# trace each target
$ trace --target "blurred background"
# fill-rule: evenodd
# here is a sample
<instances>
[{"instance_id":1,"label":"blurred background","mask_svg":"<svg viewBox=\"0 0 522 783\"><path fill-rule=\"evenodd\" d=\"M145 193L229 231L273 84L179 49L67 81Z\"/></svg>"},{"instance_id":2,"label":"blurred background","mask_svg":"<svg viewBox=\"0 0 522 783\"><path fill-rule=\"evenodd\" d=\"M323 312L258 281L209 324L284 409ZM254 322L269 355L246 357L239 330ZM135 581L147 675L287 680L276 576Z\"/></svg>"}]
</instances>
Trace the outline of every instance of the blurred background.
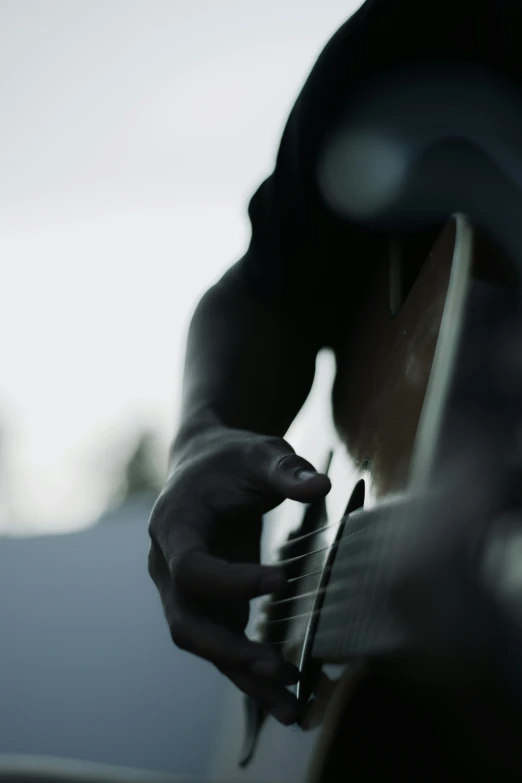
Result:
<instances>
[{"instance_id":1,"label":"blurred background","mask_svg":"<svg viewBox=\"0 0 522 783\"><path fill-rule=\"evenodd\" d=\"M3 270L0 301L0 752L42 753L204 775L224 684L211 667L173 648L146 567L148 513L164 475L168 446L176 425L184 342L190 316L202 292L245 252L249 236L246 208L251 194L272 168L285 120L312 65L327 40L360 3L349 0L264 0L263 4L239 0L0 0L0 256Z\"/></svg>"}]
</instances>

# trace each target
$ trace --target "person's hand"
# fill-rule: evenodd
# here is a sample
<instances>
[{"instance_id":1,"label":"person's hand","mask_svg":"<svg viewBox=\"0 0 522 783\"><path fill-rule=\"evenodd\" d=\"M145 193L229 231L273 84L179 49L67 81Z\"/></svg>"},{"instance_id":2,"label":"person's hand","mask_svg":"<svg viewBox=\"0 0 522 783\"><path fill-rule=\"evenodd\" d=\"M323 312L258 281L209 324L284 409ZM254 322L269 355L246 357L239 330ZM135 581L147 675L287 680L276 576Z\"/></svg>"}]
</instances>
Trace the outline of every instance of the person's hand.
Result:
<instances>
[{"instance_id":1,"label":"person's hand","mask_svg":"<svg viewBox=\"0 0 522 783\"><path fill-rule=\"evenodd\" d=\"M158 589L174 643L180 648L209 660L239 688L254 699L286 725L297 719L297 704L294 696L285 686L297 682L298 672L275 648L249 640L244 632L248 620L250 599L276 591L284 586L286 579L282 566L259 565L259 557L262 516L286 498L308 502L327 494L330 488L329 478L316 472L310 463L298 456L285 440L238 430L219 428L198 436L175 462L172 472L152 511L149 526L150 537L149 572Z\"/></svg>"}]
</instances>

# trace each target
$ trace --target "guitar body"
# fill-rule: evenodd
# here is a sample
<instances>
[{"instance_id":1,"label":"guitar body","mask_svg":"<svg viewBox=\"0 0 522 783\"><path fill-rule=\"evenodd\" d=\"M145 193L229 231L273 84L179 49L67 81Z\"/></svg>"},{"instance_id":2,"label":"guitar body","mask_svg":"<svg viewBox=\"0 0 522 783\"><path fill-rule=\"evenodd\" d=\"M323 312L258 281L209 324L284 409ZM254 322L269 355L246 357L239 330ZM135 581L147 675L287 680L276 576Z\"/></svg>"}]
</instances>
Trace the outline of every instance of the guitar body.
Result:
<instances>
[{"instance_id":1,"label":"guitar body","mask_svg":"<svg viewBox=\"0 0 522 783\"><path fill-rule=\"evenodd\" d=\"M461 215L447 222L403 301L397 299L397 260L376 270L374 282L358 312L351 314L344 341L336 350L337 372L333 389L333 408L337 440L328 467L333 487L325 501L304 509L287 500L267 521L264 544L264 559L285 563L291 581L288 592L254 604L251 629L266 641L282 646L285 656L300 666L302 675L298 691L303 713L298 727L284 728L231 687L212 773L215 778L263 783L343 780L353 773L355 781L372 781L382 774L405 780L447 779L460 768L469 774L471 762L462 737L447 740L451 717L443 709L437 713L430 689L412 687L390 677L379 664L382 648L356 627L357 619L337 600L355 572L360 593L364 595L364 571L358 577L351 564L345 567L343 559L358 536L357 520L373 514L378 521L386 509L398 507L411 493L428 485L446 415L460 336L476 313L470 314L466 306L476 288L509 289L508 265L500 252ZM324 455L295 446L320 470Z\"/></svg>"}]
</instances>

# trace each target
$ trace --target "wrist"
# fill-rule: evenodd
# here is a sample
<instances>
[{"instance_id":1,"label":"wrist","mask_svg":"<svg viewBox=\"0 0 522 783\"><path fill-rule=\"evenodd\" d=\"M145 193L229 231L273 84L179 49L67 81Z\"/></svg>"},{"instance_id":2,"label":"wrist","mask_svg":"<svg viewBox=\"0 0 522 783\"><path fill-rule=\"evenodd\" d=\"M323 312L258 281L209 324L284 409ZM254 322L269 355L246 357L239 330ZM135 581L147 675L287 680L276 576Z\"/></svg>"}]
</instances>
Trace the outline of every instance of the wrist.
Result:
<instances>
[{"instance_id":1,"label":"wrist","mask_svg":"<svg viewBox=\"0 0 522 783\"><path fill-rule=\"evenodd\" d=\"M209 436L219 432L228 431L230 428L224 425L218 417L211 411L205 411L184 420L183 420L176 434L171 446L169 453L169 475L175 467L192 449L197 448L197 443Z\"/></svg>"}]
</instances>

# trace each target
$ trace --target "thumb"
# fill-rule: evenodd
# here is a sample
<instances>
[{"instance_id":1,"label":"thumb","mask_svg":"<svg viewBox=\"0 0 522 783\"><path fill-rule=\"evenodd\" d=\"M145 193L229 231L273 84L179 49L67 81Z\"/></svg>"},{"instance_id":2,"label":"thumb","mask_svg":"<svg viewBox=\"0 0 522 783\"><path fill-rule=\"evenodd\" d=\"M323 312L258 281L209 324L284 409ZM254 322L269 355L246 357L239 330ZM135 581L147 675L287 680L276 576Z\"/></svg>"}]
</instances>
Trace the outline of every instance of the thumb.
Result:
<instances>
[{"instance_id":1,"label":"thumb","mask_svg":"<svg viewBox=\"0 0 522 783\"><path fill-rule=\"evenodd\" d=\"M327 476L317 472L313 465L293 451L289 445L285 443L286 449L274 451L266 462L268 481L272 490L285 498L307 503L323 497L330 491L331 483Z\"/></svg>"}]
</instances>

